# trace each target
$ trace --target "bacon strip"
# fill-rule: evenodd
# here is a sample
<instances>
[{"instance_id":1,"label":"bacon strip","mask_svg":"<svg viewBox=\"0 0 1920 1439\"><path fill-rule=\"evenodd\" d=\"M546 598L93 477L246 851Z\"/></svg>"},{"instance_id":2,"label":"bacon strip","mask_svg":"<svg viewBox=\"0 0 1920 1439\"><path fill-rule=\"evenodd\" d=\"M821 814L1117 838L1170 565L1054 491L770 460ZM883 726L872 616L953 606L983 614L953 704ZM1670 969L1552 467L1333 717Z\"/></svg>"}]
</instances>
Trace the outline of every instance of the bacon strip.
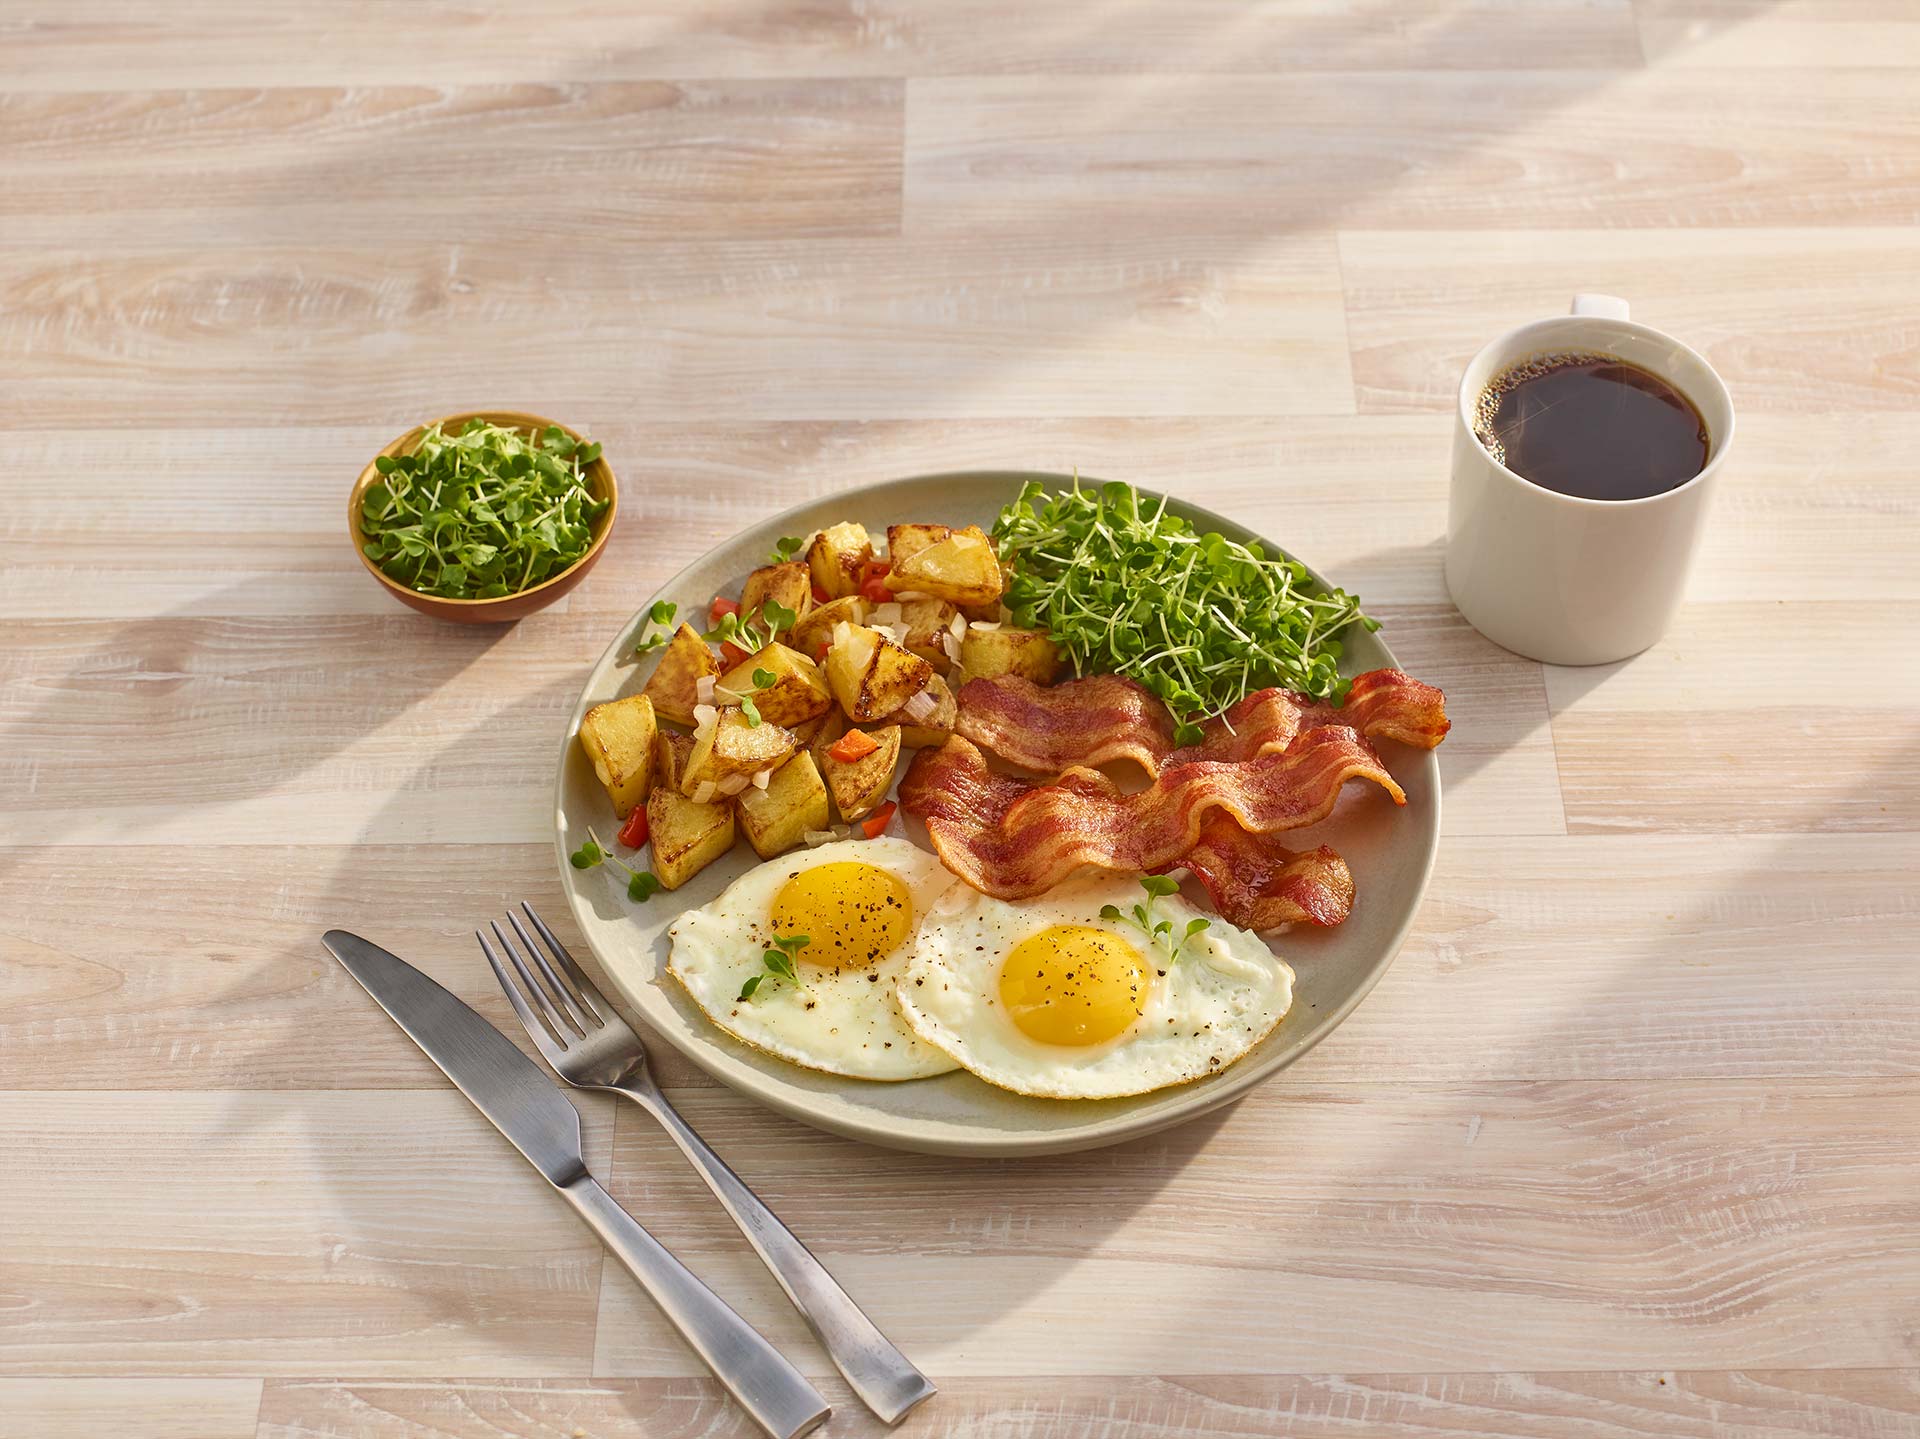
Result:
<instances>
[{"instance_id":1,"label":"bacon strip","mask_svg":"<svg viewBox=\"0 0 1920 1439\"><path fill-rule=\"evenodd\" d=\"M1153 872L1179 864L1199 840L1209 814L1222 812L1248 831L1262 835L1316 823L1331 811L1346 780L1365 777L1386 789L1396 804L1405 804L1404 794L1362 736L1345 726L1323 726L1304 733L1286 750L1238 763L1199 761L1166 766L1149 788L1129 795L1097 770L1073 767L1050 785L993 773L977 746L957 735L938 750L922 749L909 769L898 792L904 809L924 820L936 851L948 869L975 888L1003 899L1027 898L1045 892L1082 867L1124 872Z\"/></svg>"},{"instance_id":2,"label":"bacon strip","mask_svg":"<svg viewBox=\"0 0 1920 1439\"><path fill-rule=\"evenodd\" d=\"M969 681L960 691L957 733L1015 765L1049 774L1131 758L1153 776L1166 766L1197 761L1238 762L1285 750L1298 735L1322 726L1346 726L1371 739L1388 738L1431 750L1449 730L1442 691L1390 668L1355 677L1343 708L1278 688L1256 691L1205 724L1201 742L1183 749L1173 746L1174 724L1163 703L1135 681L1116 675L1093 676L1046 688L1014 675Z\"/></svg>"},{"instance_id":3,"label":"bacon strip","mask_svg":"<svg viewBox=\"0 0 1920 1439\"><path fill-rule=\"evenodd\" d=\"M1207 820L1199 840L1180 861L1206 889L1216 909L1229 923L1258 932L1301 921L1320 926L1338 925L1350 915L1356 893L1353 878L1344 860L1327 845L1303 853L1280 846L1272 836L1251 835L1230 818L1217 812Z\"/></svg>"}]
</instances>

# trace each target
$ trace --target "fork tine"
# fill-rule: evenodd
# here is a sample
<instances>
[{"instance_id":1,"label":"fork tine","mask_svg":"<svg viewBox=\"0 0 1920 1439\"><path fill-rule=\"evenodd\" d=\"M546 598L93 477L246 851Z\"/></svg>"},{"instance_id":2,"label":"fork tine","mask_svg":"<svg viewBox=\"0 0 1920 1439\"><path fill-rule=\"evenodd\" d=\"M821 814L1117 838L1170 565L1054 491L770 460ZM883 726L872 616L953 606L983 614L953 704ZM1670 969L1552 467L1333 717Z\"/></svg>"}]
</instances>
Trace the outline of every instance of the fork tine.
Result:
<instances>
[{"instance_id":1,"label":"fork tine","mask_svg":"<svg viewBox=\"0 0 1920 1439\"><path fill-rule=\"evenodd\" d=\"M508 916L510 923L555 990L565 995L576 1011L590 1016L593 1027L598 1029L605 1022L596 1008L549 963L545 953L529 934L517 915L510 910Z\"/></svg>"},{"instance_id":2,"label":"fork tine","mask_svg":"<svg viewBox=\"0 0 1920 1439\"><path fill-rule=\"evenodd\" d=\"M526 994L533 1003L545 1013L562 1047L566 1047L571 1042L561 1031L562 1027L572 1030L576 1036L584 1037L586 1030L568 1006L557 1002L543 988L528 968L521 954L496 921L491 921L490 926L502 949L525 984Z\"/></svg>"},{"instance_id":3,"label":"fork tine","mask_svg":"<svg viewBox=\"0 0 1920 1439\"><path fill-rule=\"evenodd\" d=\"M542 1008L538 1010L529 1006L519 987L509 975L501 960L496 954L484 931L476 929L475 935L489 964L515 1012L531 1038L539 1045L543 1032L564 1051L567 1041L555 1032L554 1027Z\"/></svg>"},{"instance_id":4,"label":"fork tine","mask_svg":"<svg viewBox=\"0 0 1920 1439\"><path fill-rule=\"evenodd\" d=\"M564 945L557 938L528 902L523 900L520 905L550 951L569 976L581 1000L594 1014L595 1018L604 1020L599 1007L604 1005L605 1001L591 979L585 975Z\"/></svg>"}]
</instances>

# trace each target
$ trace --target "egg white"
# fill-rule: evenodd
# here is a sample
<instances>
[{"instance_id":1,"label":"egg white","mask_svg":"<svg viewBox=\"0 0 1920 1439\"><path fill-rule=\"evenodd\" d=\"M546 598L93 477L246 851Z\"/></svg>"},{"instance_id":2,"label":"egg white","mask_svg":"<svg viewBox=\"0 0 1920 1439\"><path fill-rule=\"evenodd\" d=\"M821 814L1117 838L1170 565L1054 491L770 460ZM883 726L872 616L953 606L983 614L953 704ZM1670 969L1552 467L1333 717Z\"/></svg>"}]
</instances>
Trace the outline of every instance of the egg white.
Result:
<instances>
[{"instance_id":1,"label":"egg white","mask_svg":"<svg viewBox=\"0 0 1920 1439\"><path fill-rule=\"evenodd\" d=\"M1255 935L1208 914L1209 930L1187 941L1178 960L1170 962L1134 924L1100 918L1101 907L1112 903L1125 914L1144 897L1136 877L1108 876L1058 887L1040 900L1014 905L957 885L922 923L898 993L899 1008L914 1032L977 1076L1002 1088L1045 1098L1108 1098L1143 1093L1215 1074L1241 1058L1273 1030L1291 1006L1293 971ZM1000 1000L1000 973L1006 958L1020 942L1056 925L1089 926L1117 935L1145 956L1149 981L1140 1019L1115 1038L1086 1047L1036 1041L1013 1024ZM1172 919L1176 936L1201 912L1176 896L1156 901L1157 917Z\"/></svg>"},{"instance_id":2,"label":"egg white","mask_svg":"<svg viewBox=\"0 0 1920 1439\"><path fill-rule=\"evenodd\" d=\"M862 1079L900 1081L948 1072L958 1066L945 1052L919 1039L900 1015L894 996L913 949L914 930L955 881L935 857L901 838L835 842L767 860L737 879L709 905L685 913L668 928L672 946L667 968L715 1025L749 1045L805 1067ZM774 936L770 915L775 897L791 877L821 864L855 861L892 873L908 888L913 911L907 936L888 954L865 966L837 970L809 964L802 948L798 967L804 990L767 975L749 1001L737 998L749 978L766 974L762 953Z\"/></svg>"}]
</instances>

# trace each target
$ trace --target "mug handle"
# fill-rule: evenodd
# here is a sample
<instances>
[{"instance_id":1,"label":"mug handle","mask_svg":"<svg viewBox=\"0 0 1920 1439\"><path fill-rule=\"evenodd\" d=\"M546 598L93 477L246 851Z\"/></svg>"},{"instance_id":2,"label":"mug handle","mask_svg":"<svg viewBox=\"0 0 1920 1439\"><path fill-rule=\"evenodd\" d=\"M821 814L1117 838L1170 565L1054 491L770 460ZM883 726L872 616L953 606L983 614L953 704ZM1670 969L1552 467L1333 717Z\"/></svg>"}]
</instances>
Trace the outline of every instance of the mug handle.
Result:
<instances>
[{"instance_id":1,"label":"mug handle","mask_svg":"<svg viewBox=\"0 0 1920 1439\"><path fill-rule=\"evenodd\" d=\"M1572 299L1569 313L1576 316L1589 316L1624 321L1630 318L1628 302L1618 297L1597 293L1576 293Z\"/></svg>"}]
</instances>

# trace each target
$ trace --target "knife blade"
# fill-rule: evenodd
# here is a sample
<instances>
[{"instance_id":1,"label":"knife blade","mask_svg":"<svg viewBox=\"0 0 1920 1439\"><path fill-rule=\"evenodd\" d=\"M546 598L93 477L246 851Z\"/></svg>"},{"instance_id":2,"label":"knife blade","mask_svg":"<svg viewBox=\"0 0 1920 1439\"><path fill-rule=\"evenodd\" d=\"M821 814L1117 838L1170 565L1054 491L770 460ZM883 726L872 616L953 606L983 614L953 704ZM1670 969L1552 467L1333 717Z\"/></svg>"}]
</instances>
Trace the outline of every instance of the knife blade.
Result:
<instances>
[{"instance_id":1,"label":"knife blade","mask_svg":"<svg viewBox=\"0 0 1920 1439\"><path fill-rule=\"evenodd\" d=\"M831 1411L819 1392L775 1349L620 1207L585 1167L578 1110L528 1057L473 1009L413 966L358 935L335 929L321 936L325 947L416 1044L573 1207L634 1276L726 1388L774 1439L796 1439L824 1421Z\"/></svg>"}]
</instances>

